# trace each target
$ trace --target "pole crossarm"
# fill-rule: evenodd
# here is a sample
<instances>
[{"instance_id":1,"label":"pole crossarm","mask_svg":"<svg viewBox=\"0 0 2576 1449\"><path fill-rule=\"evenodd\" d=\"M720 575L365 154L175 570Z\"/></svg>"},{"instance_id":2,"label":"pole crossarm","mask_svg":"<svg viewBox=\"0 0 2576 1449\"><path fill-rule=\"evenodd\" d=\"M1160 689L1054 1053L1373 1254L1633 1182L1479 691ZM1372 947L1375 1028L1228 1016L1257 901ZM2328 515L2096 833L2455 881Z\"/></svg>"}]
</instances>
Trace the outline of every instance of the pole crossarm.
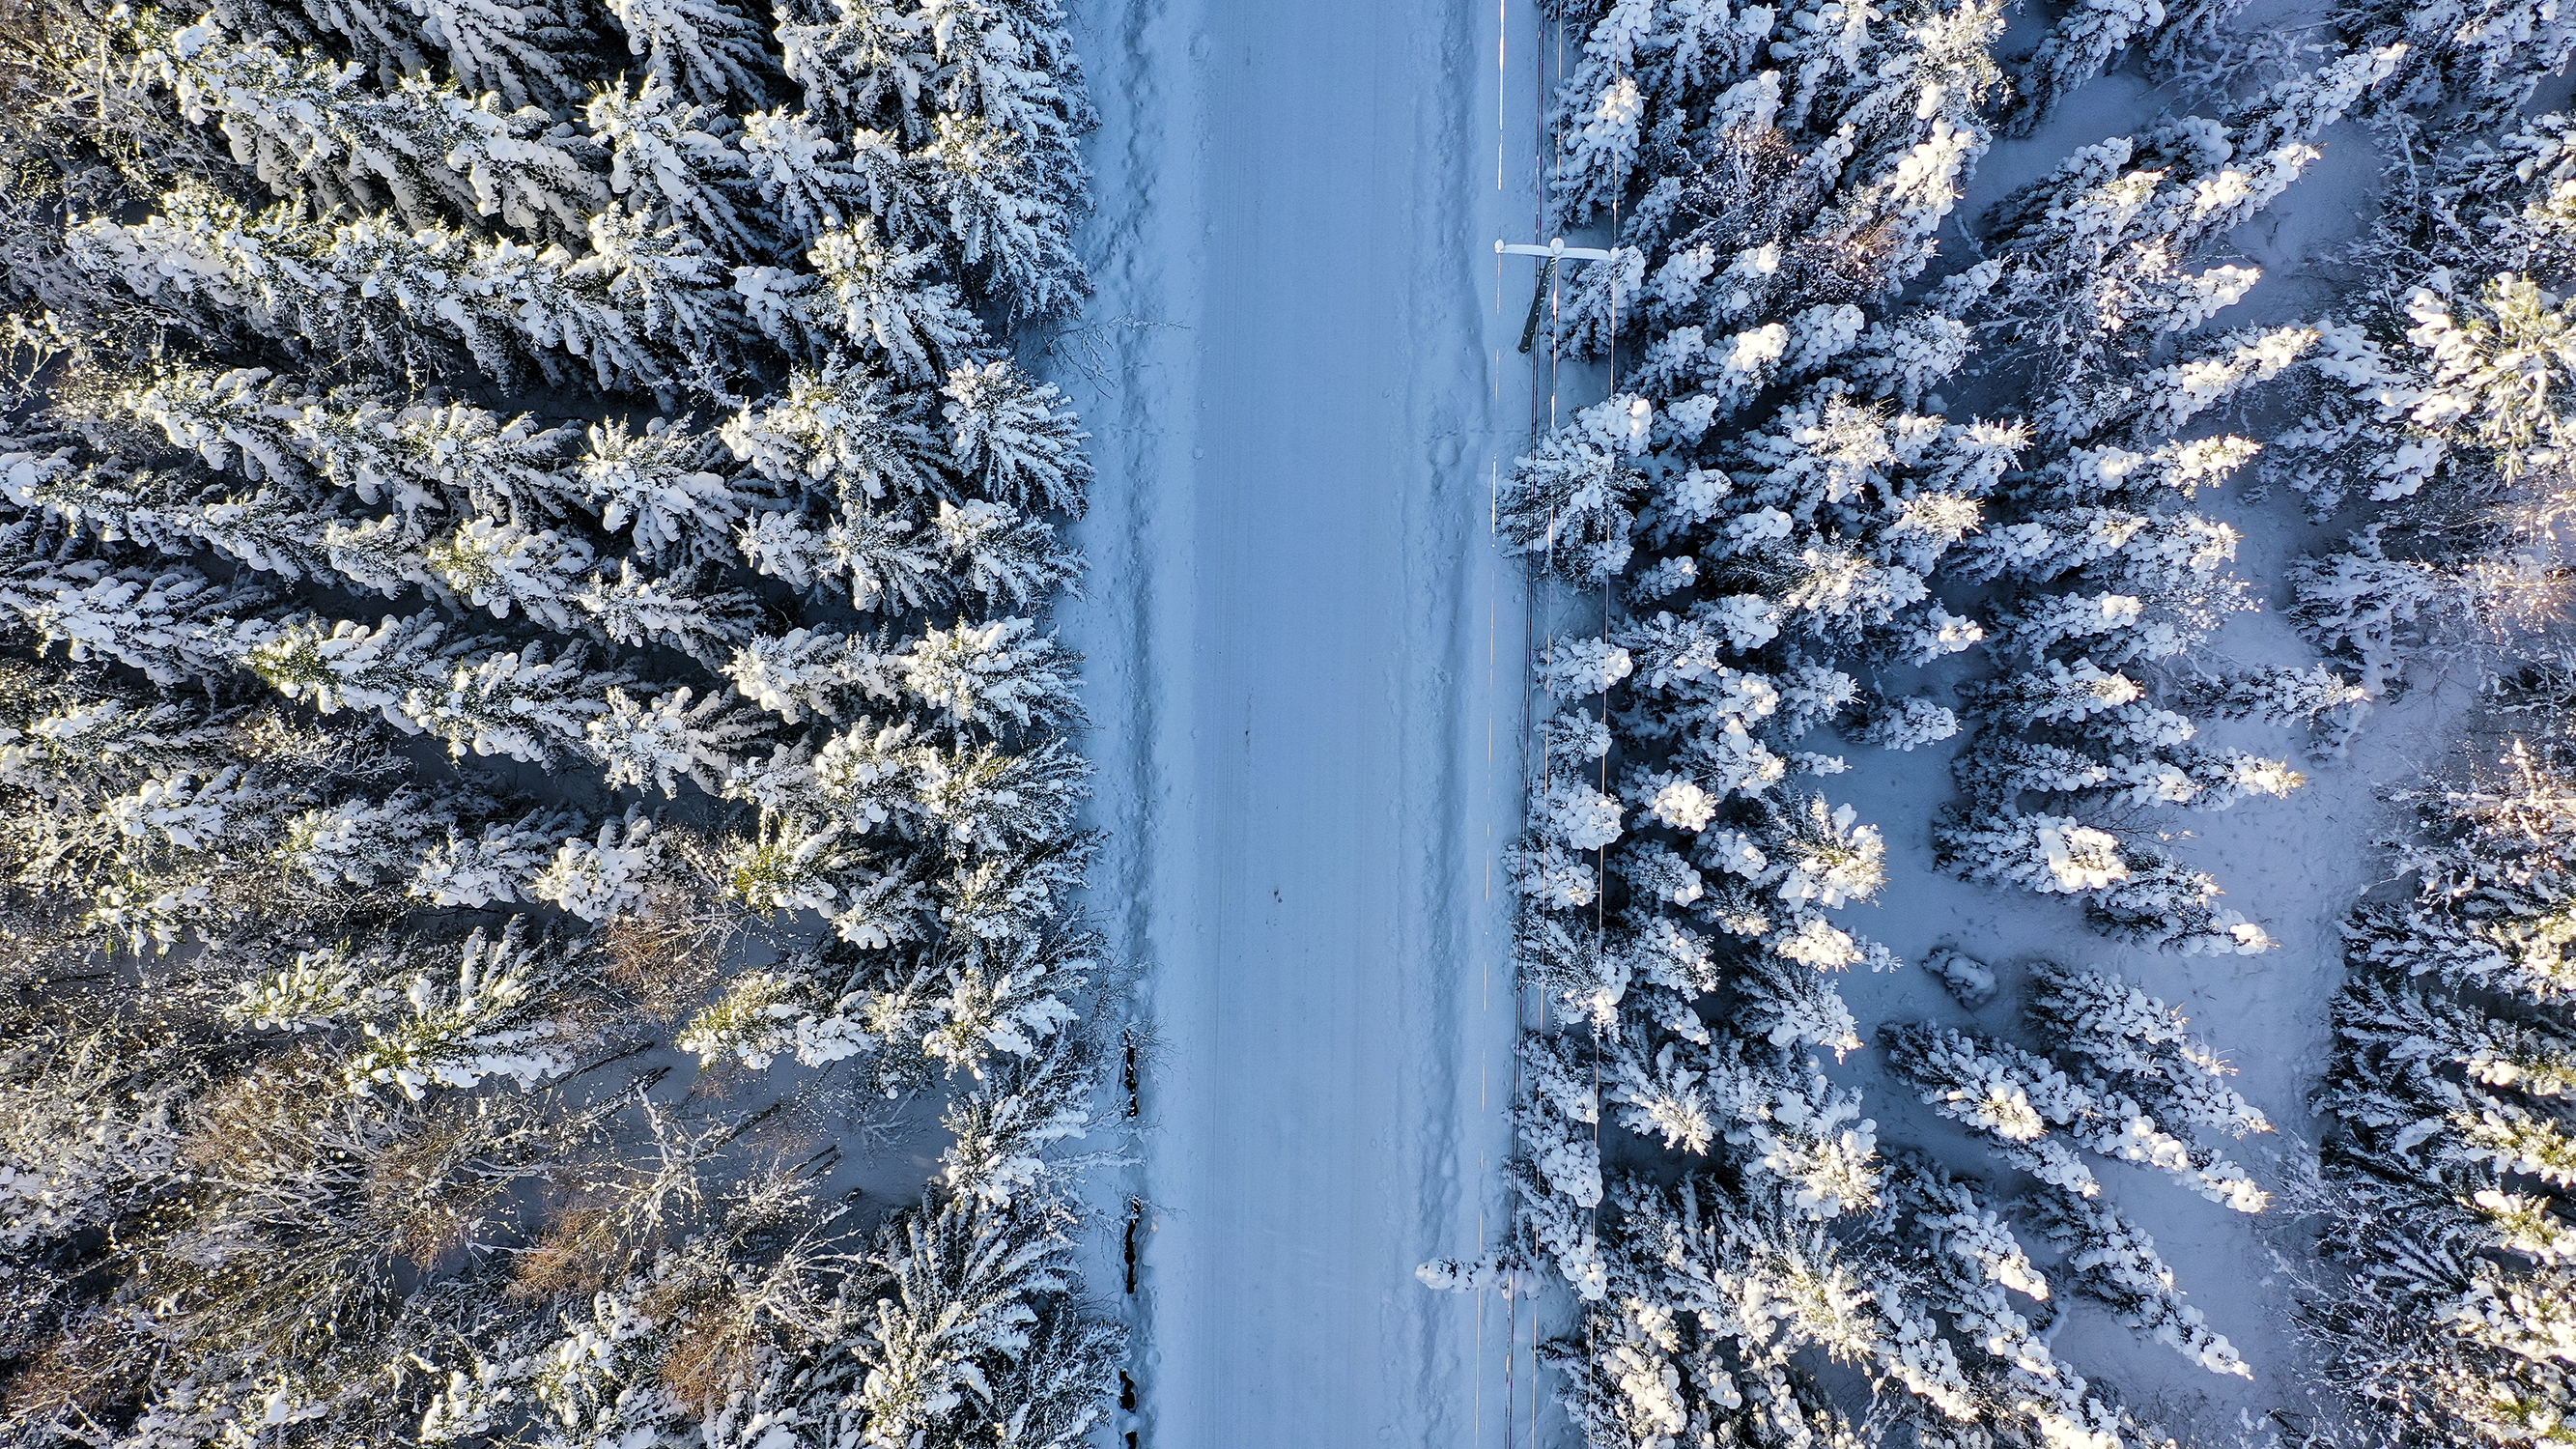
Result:
<instances>
[{"instance_id":1,"label":"pole crossarm","mask_svg":"<svg viewBox=\"0 0 2576 1449\"><path fill-rule=\"evenodd\" d=\"M1508 244L1500 240L1495 243L1496 255L1519 255L1543 257L1555 260L1609 260L1613 253L1607 249L1568 246L1560 236L1545 245L1523 244Z\"/></svg>"}]
</instances>

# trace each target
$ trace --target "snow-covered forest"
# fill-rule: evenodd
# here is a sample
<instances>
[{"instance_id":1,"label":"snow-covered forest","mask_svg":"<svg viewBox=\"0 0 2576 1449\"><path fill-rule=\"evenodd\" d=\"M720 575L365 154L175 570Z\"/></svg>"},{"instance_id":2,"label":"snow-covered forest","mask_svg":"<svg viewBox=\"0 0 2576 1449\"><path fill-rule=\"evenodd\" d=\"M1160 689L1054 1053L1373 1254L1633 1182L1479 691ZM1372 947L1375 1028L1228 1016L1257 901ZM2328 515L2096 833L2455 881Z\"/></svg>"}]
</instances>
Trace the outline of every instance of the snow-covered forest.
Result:
<instances>
[{"instance_id":1,"label":"snow-covered forest","mask_svg":"<svg viewBox=\"0 0 2576 1449\"><path fill-rule=\"evenodd\" d=\"M0 1440L15 1449L446 1445L807 1449L1493 1442L1612 1449L2350 1449L2558 1444L2576 1413L2576 646L2560 527L2576 482L2576 27L2551 0L1396 0L210 0L211 8L0 0Z\"/></svg>"},{"instance_id":2,"label":"snow-covered forest","mask_svg":"<svg viewBox=\"0 0 2576 1449\"><path fill-rule=\"evenodd\" d=\"M1524 1029L1516 1074L1515 1229L1498 1247L1424 1267L1430 1286L1535 1298L1568 1437L1590 1445L2527 1444L2559 1440L2576 1405L2576 1226L2550 1194L2572 1183L2565 975L2576 760L2561 548L2576 351L2567 341L2576 144L2562 75L2576 38L2553 6L1905 5L1559 0L1566 59L1548 91L1543 227L1608 253L1545 264L1529 340L1560 412L1502 480L1496 527L1546 590L1517 882ZM2247 863L2210 813L2292 809L2307 790L2385 802L2376 834L2297 840L2341 937L2286 930L2244 880L2299 874L2296 860ZM2161 1251L2143 1221L2177 1191L2245 1220L2259 1283ZM1896 922L1905 955L1870 937L1866 904L1927 895L1908 871L2059 901ZM2228 994L2271 973L2312 986L2290 1009L2311 1038L2250 1034ZM2253 1054L2295 1092L2268 1112L2232 1081ZM2161 1354L2242 1389L2176 1390ZM1937 980L1946 1002L1875 984L1900 970ZM1921 840L1891 840L1875 809L1921 821ZM2406 729L2406 769L2371 734ZM2207 1004L2168 983L2222 982ZM2315 180L2332 150L2364 161Z\"/></svg>"},{"instance_id":3,"label":"snow-covered forest","mask_svg":"<svg viewBox=\"0 0 2576 1449\"><path fill-rule=\"evenodd\" d=\"M1089 97L1054 0L744 6L721 0L219 3L209 10L15 0L0 15L0 243L9 359L0 435L0 856L6 875L0 1068L0 1391L11 1445L1081 1445L1109 1413L1123 1333L1084 1283L1075 1140L1113 1120L1120 968L1084 919L1080 662L1050 621L1083 565L1059 529L1086 507L1086 435L1063 394L1026 365L1031 341L1079 306Z\"/></svg>"}]
</instances>

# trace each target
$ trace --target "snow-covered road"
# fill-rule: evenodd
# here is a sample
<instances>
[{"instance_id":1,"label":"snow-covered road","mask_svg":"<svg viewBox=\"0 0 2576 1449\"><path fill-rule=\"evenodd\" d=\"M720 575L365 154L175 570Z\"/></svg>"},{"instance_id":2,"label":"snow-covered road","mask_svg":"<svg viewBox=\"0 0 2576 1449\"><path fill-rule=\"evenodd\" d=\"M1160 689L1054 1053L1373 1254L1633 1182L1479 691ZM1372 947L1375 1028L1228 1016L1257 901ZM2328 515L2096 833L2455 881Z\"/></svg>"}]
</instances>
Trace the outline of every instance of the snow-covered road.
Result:
<instances>
[{"instance_id":1,"label":"snow-covered road","mask_svg":"<svg viewBox=\"0 0 2576 1449\"><path fill-rule=\"evenodd\" d=\"M1118 944L1147 965L1139 995L1159 1037L1146 1080L1141 1162L1101 1194L1149 1202L1137 1297L1139 1414L1121 1420L1149 1448L1465 1444L1500 1425L1501 1305L1428 1293L1411 1274L1426 1256L1471 1253L1498 1227L1512 1017L1499 854L1514 829L1522 636L1519 575L1488 539L1489 466L1526 440L1527 364L1509 351L1530 282L1517 268L1498 308L1492 238L1527 234L1530 77L1516 52L1509 117L1499 116L1494 0L1081 0L1078 34L1105 119L1093 149L1101 207L1087 240L1101 292L1054 369L1084 405L1102 475L1081 539L1095 566L1088 600L1065 611L1064 634L1087 653L1101 824L1115 833L1093 899ZM1515 165L1496 183L1497 131L1507 118Z\"/></svg>"}]
</instances>

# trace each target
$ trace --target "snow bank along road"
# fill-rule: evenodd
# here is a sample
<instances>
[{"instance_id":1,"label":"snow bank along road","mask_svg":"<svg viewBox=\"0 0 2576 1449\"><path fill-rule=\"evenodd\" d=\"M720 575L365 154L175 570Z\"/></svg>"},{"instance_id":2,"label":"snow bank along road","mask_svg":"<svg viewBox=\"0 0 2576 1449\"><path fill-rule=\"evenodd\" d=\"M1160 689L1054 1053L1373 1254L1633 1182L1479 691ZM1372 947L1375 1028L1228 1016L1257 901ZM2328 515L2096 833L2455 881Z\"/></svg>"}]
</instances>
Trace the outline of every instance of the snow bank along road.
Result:
<instances>
[{"instance_id":1,"label":"snow bank along road","mask_svg":"<svg viewBox=\"0 0 2576 1449\"><path fill-rule=\"evenodd\" d=\"M1499 1230L1512 1014L1499 854L1514 830L1522 636L1520 575L1488 539L1488 477L1527 438L1527 363L1511 351L1531 281L1516 262L1498 300L1493 238L1527 234L1530 80L1516 48L1508 118L1500 114L1495 0L1076 0L1078 35L1104 117L1092 149L1102 207L1087 238L1100 293L1052 371L1083 403L1102 476L1080 540L1094 562L1088 600L1065 611L1064 636L1087 654L1100 823L1115 834L1092 897L1118 945L1148 967L1140 998L1159 1040L1148 1058L1140 1160L1100 1195L1145 1200L1134 1317L1137 1443L1173 1448L1465 1443L1501 1423L1502 1305L1426 1292L1410 1270L1433 1254L1469 1255ZM1120 1289L1114 1208L1097 1289ZM1507 123L1517 163L1497 186L1498 131Z\"/></svg>"}]
</instances>

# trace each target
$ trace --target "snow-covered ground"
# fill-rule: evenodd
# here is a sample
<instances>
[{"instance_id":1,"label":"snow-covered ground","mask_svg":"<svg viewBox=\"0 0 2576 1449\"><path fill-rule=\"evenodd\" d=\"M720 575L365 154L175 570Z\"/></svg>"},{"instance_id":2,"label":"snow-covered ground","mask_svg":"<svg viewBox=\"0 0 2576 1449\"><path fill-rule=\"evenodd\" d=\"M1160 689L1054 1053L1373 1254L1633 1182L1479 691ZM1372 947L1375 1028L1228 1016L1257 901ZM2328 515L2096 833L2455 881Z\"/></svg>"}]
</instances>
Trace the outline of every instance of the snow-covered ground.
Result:
<instances>
[{"instance_id":1,"label":"snow-covered ground","mask_svg":"<svg viewBox=\"0 0 2576 1449\"><path fill-rule=\"evenodd\" d=\"M1532 78L1513 53L1509 117L1497 113L1497 7L1488 0L1320 0L1292 6L1191 0L1087 0L1074 8L1103 123L1092 149L1101 204L1086 241L1100 293L1053 363L1085 410L1102 479L1078 538L1094 564L1087 600L1064 611L1064 635L1085 651L1100 824L1116 834L1092 897L1116 943L1146 967L1138 1001L1152 1025L1138 1163L1100 1185L1103 1203L1147 1202L1136 1298L1137 1443L1173 1446L1461 1443L1501 1422L1502 1305L1427 1292L1411 1269L1434 1254L1471 1255L1500 1229L1513 1018L1500 852L1516 827L1522 576L1489 540L1489 478L1527 438L1529 365L1512 351L1531 281L1516 261L1498 295L1493 239L1529 231ZM1104 1210L1098 1290L1115 1296L1122 1277L1115 1206ZM1510 163L1496 186L1497 127L1507 120Z\"/></svg>"}]
</instances>

